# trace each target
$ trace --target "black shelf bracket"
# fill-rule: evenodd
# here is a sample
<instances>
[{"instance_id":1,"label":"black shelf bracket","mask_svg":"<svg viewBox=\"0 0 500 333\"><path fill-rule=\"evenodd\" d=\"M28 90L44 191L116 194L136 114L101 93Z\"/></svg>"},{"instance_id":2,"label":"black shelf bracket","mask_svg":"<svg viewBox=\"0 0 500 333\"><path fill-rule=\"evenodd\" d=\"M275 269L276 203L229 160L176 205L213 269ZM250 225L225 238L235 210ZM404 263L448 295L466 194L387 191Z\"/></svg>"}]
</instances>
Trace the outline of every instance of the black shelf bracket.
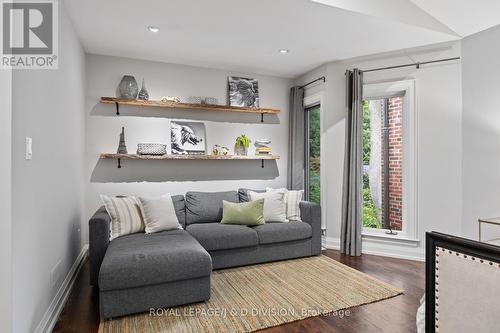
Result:
<instances>
[{"instance_id":1,"label":"black shelf bracket","mask_svg":"<svg viewBox=\"0 0 500 333\"><path fill-rule=\"evenodd\" d=\"M117 165L118 168L122 168L121 163L121 158L118 158L118 167Z\"/></svg>"},{"instance_id":2,"label":"black shelf bracket","mask_svg":"<svg viewBox=\"0 0 500 333\"><path fill-rule=\"evenodd\" d=\"M264 121L264 113L261 113L261 121L259 122L263 123Z\"/></svg>"},{"instance_id":3,"label":"black shelf bracket","mask_svg":"<svg viewBox=\"0 0 500 333\"><path fill-rule=\"evenodd\" d=\"M115 102L116 108L116 115L119 116L120 115L119 108L119 103L117 102Z\"/></svg>"}]
</instances>

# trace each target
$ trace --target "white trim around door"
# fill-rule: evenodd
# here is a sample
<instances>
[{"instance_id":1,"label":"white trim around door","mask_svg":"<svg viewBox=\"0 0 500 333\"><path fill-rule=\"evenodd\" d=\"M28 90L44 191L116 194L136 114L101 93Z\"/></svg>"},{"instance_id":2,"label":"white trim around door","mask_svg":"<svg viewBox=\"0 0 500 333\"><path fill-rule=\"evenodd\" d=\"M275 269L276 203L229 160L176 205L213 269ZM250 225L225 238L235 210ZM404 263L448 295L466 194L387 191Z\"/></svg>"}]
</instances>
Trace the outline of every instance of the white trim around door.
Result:
<instances>
[{"instance_id":1,"label":"white trim around door","mask_svg":"<svg viewBox=\"0 0 500 333\"><path fill-rule=\"evenodd\" d=\"M327 174L323 168L326 166L326 136L324 132L325 117L324 100L324 92L319 92L312 95L305 97L303 103L305 108L309 108L318 105L320 106L320 131L321 135L320 140L320 161L321 165L320 182L320 191L321 199L320 197L321 211L322 218L321 221L322 229L326 231L326 224L327 218L326 213L327 193L326 189L327 183Z\"/></svg>"}]
</instances>

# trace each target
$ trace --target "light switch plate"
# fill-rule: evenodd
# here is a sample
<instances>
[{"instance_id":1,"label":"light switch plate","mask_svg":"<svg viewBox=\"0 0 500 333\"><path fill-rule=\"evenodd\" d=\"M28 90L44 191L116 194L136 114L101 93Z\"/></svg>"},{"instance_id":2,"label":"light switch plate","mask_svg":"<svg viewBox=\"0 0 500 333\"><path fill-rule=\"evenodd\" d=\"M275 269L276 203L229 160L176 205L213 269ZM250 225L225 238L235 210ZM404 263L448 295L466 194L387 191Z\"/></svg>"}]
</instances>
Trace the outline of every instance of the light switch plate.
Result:
<instances>
[{"instance_id":1,"label":"light switch plate","mask_svg":"<svg viewBox=\"0 0 500 333\"><path fill-rule=\"evenodd\" d=\"M26 137L26 142L25 140L26 145L25 150L25 156L26 160L31 160L32 158L32 138L30 137Z\"/></svg>"}]
</instances>

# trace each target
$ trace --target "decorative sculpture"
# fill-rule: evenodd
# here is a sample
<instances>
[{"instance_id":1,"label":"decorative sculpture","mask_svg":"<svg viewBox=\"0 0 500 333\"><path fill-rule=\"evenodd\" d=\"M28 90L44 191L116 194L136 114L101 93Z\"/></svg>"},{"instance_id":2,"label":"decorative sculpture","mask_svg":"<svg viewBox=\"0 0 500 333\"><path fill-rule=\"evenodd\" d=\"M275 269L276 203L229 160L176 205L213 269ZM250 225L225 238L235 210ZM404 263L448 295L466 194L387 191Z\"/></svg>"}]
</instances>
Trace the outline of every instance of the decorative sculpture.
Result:
<instances>
[{"instance_id":1,"label":"decorative sculpture","mask_svg":"<svg viewBox=\"0 0 500 333\"><path fill-rule=\"evenodd\" d=\"M142 82L142 86L141 89L138 94L138 98L139 100L143 100L145 101L149 100L149 94L146 88L145 84L145 80L143 78Z\"/></svg>"},{"instance_id":2,"label":"decorative sculpture","mask_svg":"<svg viewBox=\"0 0 500 333\"><path fill-rule=\"evenodd\" d=\"M128 153L125 141L124 127L122 127L122 131L120 135L119 146L117 150L117 153L120 154L126 154Z\"/></svg>"}]
</instances>

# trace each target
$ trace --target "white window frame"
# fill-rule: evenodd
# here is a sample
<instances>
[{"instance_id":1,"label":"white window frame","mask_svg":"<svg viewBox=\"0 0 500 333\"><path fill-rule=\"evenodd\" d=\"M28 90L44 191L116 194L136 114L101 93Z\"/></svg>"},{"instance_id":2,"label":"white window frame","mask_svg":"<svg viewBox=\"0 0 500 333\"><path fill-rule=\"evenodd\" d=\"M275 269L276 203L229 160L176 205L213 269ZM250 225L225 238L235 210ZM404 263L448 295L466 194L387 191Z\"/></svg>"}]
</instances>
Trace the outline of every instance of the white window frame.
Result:
<instances>
[{"instance_id":1,"label":"white window frame","mask_svg":"<svg viewBox=\"0 0 500 333\"><path fill-rule=\"evenodd\" d=\"M403 204L403 217L402 230L396 235L389 235L385 232L389 229L363 228L362 233L364 237L399 239L409 241L418 241L417 236L417 169L417 132L418 123L417 114L416 87L415 80L403 80L395 81L363 84L363 99L371 99L382 98L393 95L404 93L403 106Z\"/></svg>"},{"instance_id":2,"label":"white window frame","mask_svg":"<svg viewBox=\"0 0 500 333\"><path fill-rule=\"evenodd\" d=\"M312 95L308 96L303 99L304 110L318 105L320 106L320 161L321 165L320 180L320 201L322 218L321 221L321 226L322 230L326 230L326 202L327 204L326 195L326 185L327 183L326 178L327 176L323 166L326 166L326 156L325 143L326 137L324 134L325 115L324 102L324 92L319 92Z\"/></svg>"}]
</instances>

